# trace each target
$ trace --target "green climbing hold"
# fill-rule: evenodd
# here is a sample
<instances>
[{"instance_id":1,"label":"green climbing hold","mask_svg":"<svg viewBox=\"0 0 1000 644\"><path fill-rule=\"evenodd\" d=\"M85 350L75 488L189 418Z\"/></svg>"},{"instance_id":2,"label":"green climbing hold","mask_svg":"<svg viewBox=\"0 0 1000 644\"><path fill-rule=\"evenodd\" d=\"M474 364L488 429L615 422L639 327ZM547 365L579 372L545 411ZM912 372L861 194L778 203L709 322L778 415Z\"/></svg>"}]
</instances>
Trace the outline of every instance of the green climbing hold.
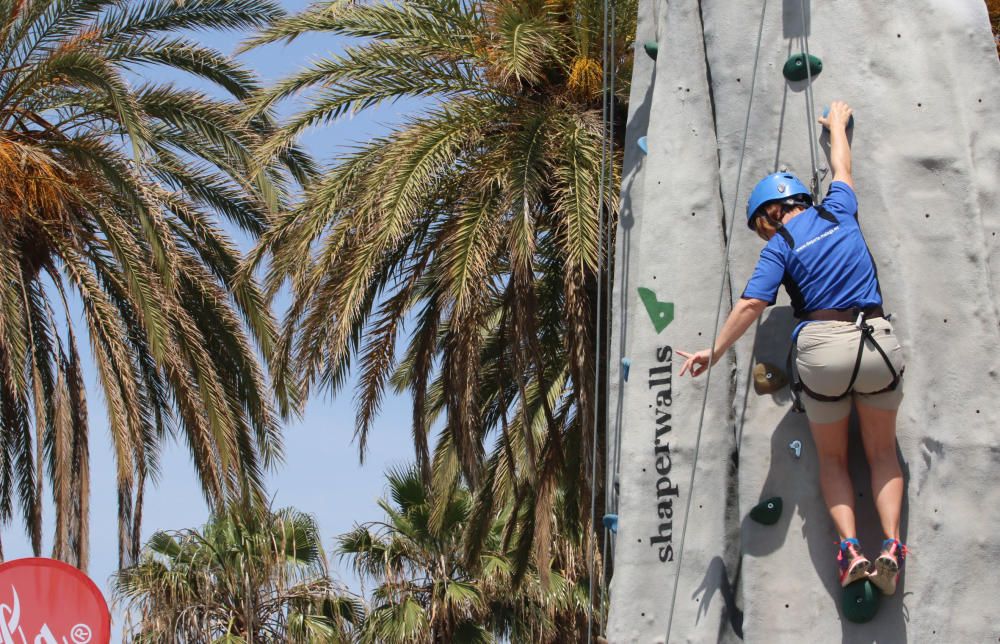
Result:
<instances>
[{"instance_id":1,"label":"green climbing hold","mask_svg":"<svg viewBox=\"0 0 1000 644\"><path fill-rule=\"evenodd\" d=\"M809 66L806 65L806 56L803 52L791 56L784 65L783 70L783 74L786 79L790 81L800 81L805 80L811 76L815 79L822 71L823 65L821 60L817 57L812 55L808 56Z\"/></svg>"},{"instance_id":2,"label":"green climbing hold","mask_svg":"<svg viewBox=\"0 0 1000 644\"><path fill-rule=\"evenodd\" d=\"M759 523L766 525L774 525L779 519L782 512L782 499L779 497L773 497L760 502L758 505L751 509L749 514L750 518Z\"/></svg>"},{"instance_id":3,"label":"green climbing hold","mask_svg":"<svg viewBox=\"0 0 1000 644\"><path fill-rule=\"evenodd\" d=\"M841 605L844 615L849 621L857 623L865 623L873 619L878 610L880 597L879 592L867 578L854 582L843 588Z\"/></svg>"},{"instance_id":4,"label":"green climbing hold","mask_svg":"<svg viewBox=\"0 0 1000 644\"><path fill-rule=\"evenodd\" d=\"M658 50L658 43L655 41L646 41L643 46L646 53L650 58L655 60L657 58Z\"/></svg>"},{"instance_id":5,"label":"green climbing hold","mask_svg":"<svg viewBox=\"0 0 1000 644\"><path fill-rule=\"evenodd\" d=\"M645 307L653 325L658 334L672 322L674 315L674 305L670 302L660 302L653 291L646 288L640 287L638 290L639 295Z\"/></svg>"}]
</instances>

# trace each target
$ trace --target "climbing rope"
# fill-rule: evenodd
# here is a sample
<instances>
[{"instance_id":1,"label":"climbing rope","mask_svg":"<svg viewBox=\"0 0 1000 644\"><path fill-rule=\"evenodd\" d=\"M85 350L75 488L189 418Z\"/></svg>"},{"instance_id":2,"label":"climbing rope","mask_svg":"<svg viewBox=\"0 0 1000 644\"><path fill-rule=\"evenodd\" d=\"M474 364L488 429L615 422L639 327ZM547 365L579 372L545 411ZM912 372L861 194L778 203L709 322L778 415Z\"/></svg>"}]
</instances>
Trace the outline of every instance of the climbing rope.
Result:
<instances>
[{"instance_id":1,"label":"climbing rope","mask_svg":"<svg viewBox=\"0 0 1000 644\"><path fill-rule=\"evenodd\" d=\"M596 306L597 316L595 338L595 357L594 388L592 405L593 411L593 421L591 447L591 478L590 520L594 522L596 509L597 445L599 422L599 396L601 389L601 376L602 334L604 318L603 309L603 285L602 268L609 264L604 258L606 221L605 202L605 184L606 168L609 162L611 144L607 135L608 127L609 102L613 105L613 95L608 98L609 76L609 67L613 67L613 53L609 55L609 45L613 46L608 37L608 27L609 1L604 0L603 5L604 12L602 28L602 133L601 158L598 198L599 233L597 263L597 289ZM592 643L594 600L594 545L591 541L588 545L588 598L587 641ZM597 532L597 525L592 525L590 533L591 537ZM605 545L607 540L607 529L603 532ZM606 558L606 544L602 556ZM602 608L604 594L602 582Z\"/></svg>"},{"instance_id":2,"label":"climbing rope","mask_svg":"<svg viewBox=\"0 0 1000 644\"><path fill-rule=\"evenodd\" d=\"M605 185L614 185L614 144L615 122L615 86L616 76L615 55L616 9L612 2L610 8L610 31L611 37L608 47L609 58L608 69L610 97L608 111L609 134L607 140L609 162L606 167L607 179ZM604 525L604 535L602 555L601 594L600 604L602 617L605 615L604 610L606 603L607 579L607 554L609 541L613 543L616 531ZM611 254L613 250L611 228L609 227L605 242L605 256L608 266L604 276L606 283L606 291L609 295L609 302L606 315L606 328L611 329L611 307L610 303L611 285ZM610 398L609 378L605 378L605 410ZM602 619L600 632L606 633L606 622ZM607 470L607 456L609 452L605 451L605 469ZM616 479L618 470L616 465L614 471ZM605 502L605 514L609 503ZM617 502L614 511L617 515Z\"/></svg>"},{"instance_id":3,"label":"climbing rope","mask_svg":"<svg viewBox=\"0 0 1000 644\"><path fill-rule=\"evenodd\" d=\"M807 82L805 94L807 125L809 142L812 176L811 189L814 203L818 202L821 178L818 168L818 155L816 149L815 125L814 121L815 107L812 85L812 59L810 55L808 43L808 25L806 15L806 0L800 0L800 8L802 23L802 40L805 57L805 66L807 74Z\"/></svg>"},{"instance_id":4,"label":"climbing rope","mask_svg":"<svg viewBox=\"0 0 1000 644\"><path fill-rule=\"evenodd\" d=\"M700 412L686 506L677 555L677 564L671 600L665 642L669 644L683 558L684 548L690 513L691 503L694 496L694 485L705 414L710 387L710 381L714 359L714 339L719 327L730 261L734 223L736 219L736 206L738 202L740 183L747 144L752 107L767 4L767 0L763 0L749 96L746 114L744 132L737 172L735 190L729 211L730 219L726 240L726 249L713 331L711 335L713 339L706 376L704 394Z\"/></svg>"}]
</instances>

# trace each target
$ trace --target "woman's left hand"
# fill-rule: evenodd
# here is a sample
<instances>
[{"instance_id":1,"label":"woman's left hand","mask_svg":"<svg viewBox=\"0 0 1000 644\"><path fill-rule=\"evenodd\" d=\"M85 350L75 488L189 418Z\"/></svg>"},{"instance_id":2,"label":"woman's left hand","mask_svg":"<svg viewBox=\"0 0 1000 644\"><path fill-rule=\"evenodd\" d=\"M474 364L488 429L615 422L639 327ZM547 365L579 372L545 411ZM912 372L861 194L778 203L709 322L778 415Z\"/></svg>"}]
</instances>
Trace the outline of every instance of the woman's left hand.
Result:
<instances>
[{"instance_id":1,"label":"woman's left hand","mask_svg":"<svg viewBox=\"0 0 1000 644\"><path fill-rule=\"evenodd\" d=\"M702 350L692 354L679 350L675 352L687 359L679 372L679 376L683 376L686 372L690 371L692 377L697 377L708 368L711 357L711 349Z\"/></svg>"}]
</instances>

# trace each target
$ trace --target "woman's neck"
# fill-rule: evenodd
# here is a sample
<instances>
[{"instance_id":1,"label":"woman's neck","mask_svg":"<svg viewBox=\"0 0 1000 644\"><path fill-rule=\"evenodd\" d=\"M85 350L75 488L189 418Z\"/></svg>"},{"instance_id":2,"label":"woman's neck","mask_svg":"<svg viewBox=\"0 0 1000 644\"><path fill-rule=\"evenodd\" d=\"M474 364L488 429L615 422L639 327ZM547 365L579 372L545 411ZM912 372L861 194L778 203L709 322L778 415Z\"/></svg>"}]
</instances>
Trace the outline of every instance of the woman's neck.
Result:
<instances>
[{"instance_id":1,"label":"woman's neck","mask_svg":"<svg viewBox=\"0 0 1000 644\"><path fill-rule=\"evenodd\" d=\"M783 225L802 212L803 212L807 209L801 206L795 206L794 208L788 211L782 216L781 221Z\"/></svg>"}]
</instances>

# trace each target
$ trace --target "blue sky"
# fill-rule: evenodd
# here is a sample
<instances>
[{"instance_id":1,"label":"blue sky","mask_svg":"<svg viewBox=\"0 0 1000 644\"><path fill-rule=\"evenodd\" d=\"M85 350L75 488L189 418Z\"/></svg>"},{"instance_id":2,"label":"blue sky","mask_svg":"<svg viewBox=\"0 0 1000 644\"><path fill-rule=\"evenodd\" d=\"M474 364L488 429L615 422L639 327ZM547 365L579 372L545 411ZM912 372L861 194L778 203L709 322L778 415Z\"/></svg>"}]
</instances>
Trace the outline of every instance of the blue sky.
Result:
<instances>
[{"instance_id":1,"label":"blue sky","mask_svg":"<svg viewBox=\"0 0 1000 644\"><path fill-rule=\"evenodd\" d=\"M375 500L385 492L384 473L389 466L409 463L413 454L410 431L411 415L408 398L387 396L369 439L365 464L360 466L354 437L353 380L335 400L323 392L316 392L302 419L285 424L285 463L270 475L269 486L276 507L292 506L316 516L328 553L333 550L335 536L350 529L355 523L383 518ZM94 370L88 365L86 373L91 429L92 509L90 574L110 599L108 579L117 566L117 510L114 477L115 468L104 407ZM173 443L165 447L160 480L148 489L142 530L144 542L155 530L199 527L207 518L206 507L185 446ZM301 141L320 162L331 162L344 147L382 133L420 104L413 103L389 105L310 131ZM254 69L268 85L317 58L342 50L345 41L326 34L299 39L290 45L274 45L241 55L241 60ZM32 555L22 524L17 520L3 528L3 544L7 560ZM199 33L197 37L206 44L231 54L242 37L238 34ZM334 557L331 561L331 572L357 591L361 589L349 569ZM52 502L47 493L44 555L51 554ZM289 0L282 5L291 13L308 6L304 0ZM84 328L80 310L72 312L75 322ZM189 85L209 90L207 85L187 81ZM86 340L80 342L82 352L87 352Z\"/></svg>"}]
</instances>

